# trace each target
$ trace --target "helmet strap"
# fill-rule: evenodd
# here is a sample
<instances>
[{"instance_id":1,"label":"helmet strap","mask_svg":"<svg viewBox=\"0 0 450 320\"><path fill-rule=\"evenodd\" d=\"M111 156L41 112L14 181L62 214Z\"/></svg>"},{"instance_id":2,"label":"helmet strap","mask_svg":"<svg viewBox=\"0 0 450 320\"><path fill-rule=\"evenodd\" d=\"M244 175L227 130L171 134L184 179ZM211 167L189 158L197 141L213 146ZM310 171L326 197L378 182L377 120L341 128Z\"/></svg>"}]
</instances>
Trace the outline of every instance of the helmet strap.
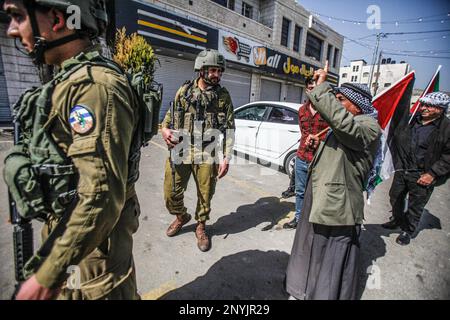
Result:
<instances>
[{"instance_id":1,"label":"helmet strap","mask_svg":"<svg viewBox=\"0 0 450 320\"><path fill-rule=\"evenodd\" d=\"M218 84L212 82L209 76L209 67L203 67L200 72L200 75L204 82L209 86L214 86Z\"/></svg>"},{"instance_id":2,"label":"helmet strap","mask_svg":"<svg viewBox=\"0 0 450 320\"><path fill-rule=\"evenodd\" d=\"M207 85L211 86L214 84L211 81L211 79L209 77L208 67L203 67L200 72L200 75L203 80Z\"/></svg>"},{"instance_id":3,"label":"helmet strap","mask_svg":"<svg viewBox=\"0 0 450 320\"><path fill-rule=\"evenodd\" d=\"M45 38L41 37L38 22L36 18L34 0L24 0L24 4L29 16L32 29L33 35L35 42L33 50L28 54L33 61L34 64L39 65L45 64L45 59L44 55L47 50L57 47L78 39L82 38L81 34L77 33L68 36L49 42Z\"/></svg>"}]
</instances>

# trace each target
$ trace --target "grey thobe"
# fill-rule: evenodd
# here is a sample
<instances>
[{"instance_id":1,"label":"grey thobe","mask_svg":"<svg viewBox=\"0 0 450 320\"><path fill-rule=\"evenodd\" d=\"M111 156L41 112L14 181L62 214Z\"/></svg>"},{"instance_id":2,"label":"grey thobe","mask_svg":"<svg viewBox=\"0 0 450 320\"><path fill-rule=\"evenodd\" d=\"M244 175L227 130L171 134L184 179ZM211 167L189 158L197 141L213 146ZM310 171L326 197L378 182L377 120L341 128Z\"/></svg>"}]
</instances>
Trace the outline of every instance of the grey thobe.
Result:
<instances>
[{"instance_id":1,"label":"grey thobe","mask_svg":"<svg viewBox=\"0 0 450 320\"><path fill-rule=\"evenodd\" d=\"M289 294L299 300L335 300L356 299L357 293L358 268L359 260L359 251L360 245L359 240L361 225L349 226L328 226L309 223L312 201L312 195L311 180L309 179L305 194L305 198L302 211L303 215L297 228L293 246L286 274L286 289Z\"/></svg>"}]
</instances>

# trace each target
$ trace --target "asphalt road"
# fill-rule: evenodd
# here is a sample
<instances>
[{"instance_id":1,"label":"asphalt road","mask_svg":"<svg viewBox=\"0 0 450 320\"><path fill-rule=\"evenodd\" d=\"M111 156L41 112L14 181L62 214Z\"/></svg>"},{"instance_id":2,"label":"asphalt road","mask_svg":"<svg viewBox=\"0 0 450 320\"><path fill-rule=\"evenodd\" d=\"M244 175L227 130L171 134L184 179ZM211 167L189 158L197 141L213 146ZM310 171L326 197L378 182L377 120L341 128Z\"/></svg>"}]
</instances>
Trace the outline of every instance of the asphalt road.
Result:
<instances>
[{"instance_id":1,"label":"asphalt road","mask_svg":"<svg viewBox=\"0 0 450 320\"><path fill-rule=\"evenodd\" d=\"M173 219L166 211L163 199L163 170L167 152L159 136L144 151L141 164L141 178L137 185L142 211L139 230L135 237L134 253L137 271L138 287L143 299L240 299L287 300L288 296L283 289L282 284L295 232L281 229L282 224L292 218L295 205L294 198L280 200L279 196L288 186L288 177L282 172L236 157L241 162L247 162L232 167L227 177L219 182L213 202L212 212L208 230L212 238L212 250L204 254L197 249L194 222L190 222L177 237L171 238L165 237L165 230ZM399 231L393 232L382 229L379 225L389 218L388 192L390 185L389 181L378 187L373 197L371 205L366 207L366 221L361 238L360 299L450 299L450 293L450 182L436 189L424 213L418 237L407 247L401 247L394 242ZM2 259L0 266L0 299L9 299L14 283L11 227L8 223L7 196L5 185L0 182L0 255ZM185 198L190 214L195 209L196 197L195 186L191 180ZM0 170L10 143L0 141ZM40 224L34 223L36 246L38 247Z\"/></svg>"}]
</instances>

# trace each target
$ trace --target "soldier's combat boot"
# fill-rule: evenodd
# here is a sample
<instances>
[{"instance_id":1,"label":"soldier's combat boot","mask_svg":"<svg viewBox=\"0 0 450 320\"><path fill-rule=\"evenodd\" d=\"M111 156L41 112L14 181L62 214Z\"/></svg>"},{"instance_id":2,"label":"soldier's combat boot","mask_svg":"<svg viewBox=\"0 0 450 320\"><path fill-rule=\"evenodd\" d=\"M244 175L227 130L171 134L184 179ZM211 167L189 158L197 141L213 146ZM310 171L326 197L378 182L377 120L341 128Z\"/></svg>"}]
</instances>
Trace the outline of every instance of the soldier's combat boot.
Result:
<instances>
[{"instance_id":1,"label":"soldier's combat boot","mask_svg":"<svg viewBox=\"0 0 450 320\"><path fill-rule=\"evenodd\" d=\"M181 229L184 225L190 221L192 217L191 215L186 213L187 214L181 215L177 215L177 217L174 222L170 225L166 232L166 234L168 237L172 237L176 235Z\"/></svg>"},{"instance_id":2,"label":"soldier's combat boot","mask_svg":"<svg viewBox=\"0 0 450 320\"><path fill-rule=\"evenodd\" d=\"M208 236L206 233L206 226L205 222L200 222L197 224L196 233L195 231L196 235L198 241L197 244L200 251L205 252L209 250L210 248L210 241Z\"/></svg>"}]
</instances>

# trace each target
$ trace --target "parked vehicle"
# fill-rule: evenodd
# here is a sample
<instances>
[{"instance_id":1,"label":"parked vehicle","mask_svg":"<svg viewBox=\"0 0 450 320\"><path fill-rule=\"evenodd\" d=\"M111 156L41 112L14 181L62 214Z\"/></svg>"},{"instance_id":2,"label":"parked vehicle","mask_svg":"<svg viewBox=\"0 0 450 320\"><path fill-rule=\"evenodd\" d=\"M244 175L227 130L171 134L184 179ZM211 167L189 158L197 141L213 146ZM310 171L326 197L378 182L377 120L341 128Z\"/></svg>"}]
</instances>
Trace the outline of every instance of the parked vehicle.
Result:
<instances>
[{"instance_id":1,"label":"parked vehicle","mask_svg":"<svg viewBox=\"0 0 450 320\"><path fill-rule=\"evenodd\" d=\"M292 103L271 101L260 101L247 104L235 109L234 113L236 126L235 143L234 150L239 153L242 153L279 166L283 168L287 174L291 175L294 167L294 163L301 135L298 118L298 111L301 105L296 103Z\"/></svg>"}]
</instances>

